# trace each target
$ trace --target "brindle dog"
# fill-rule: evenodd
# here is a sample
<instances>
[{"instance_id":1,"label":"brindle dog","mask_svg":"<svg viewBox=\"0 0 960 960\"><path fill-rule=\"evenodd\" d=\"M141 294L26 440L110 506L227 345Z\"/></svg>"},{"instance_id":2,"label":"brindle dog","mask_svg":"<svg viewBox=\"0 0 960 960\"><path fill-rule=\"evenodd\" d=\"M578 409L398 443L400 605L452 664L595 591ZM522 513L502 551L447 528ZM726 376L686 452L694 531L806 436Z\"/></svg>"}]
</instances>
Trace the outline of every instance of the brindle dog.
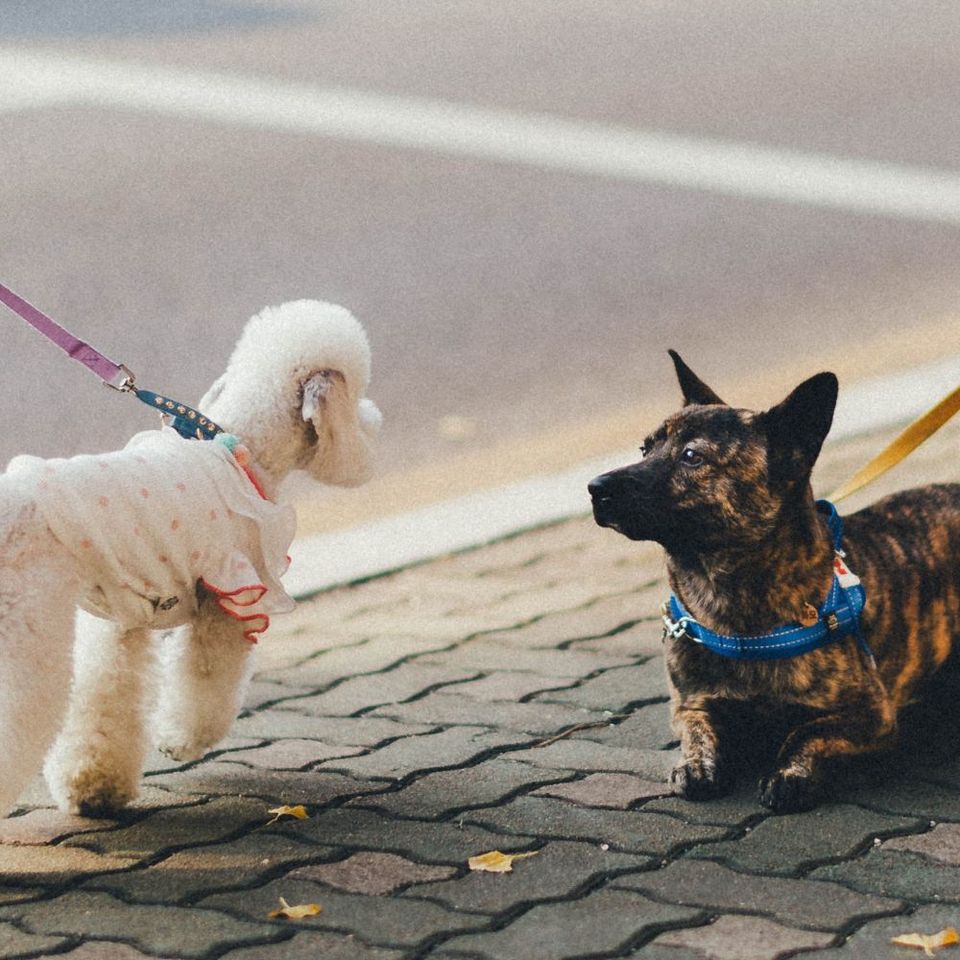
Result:
<instances>
[{"instance_id":1,"label":"brindle dog","mask_svg":"<svg viewBox=\"0 0 960 960\"><path fill-rule=\"evenodd\" d=\"M876 663L853 636L842 636L813 651L783 659L732 660L683 636L665 636L673 725L681 741L683 761L671 774L673 792L693 800L718 796L731 786L733 767L743 749L724 724L736 705L748 704L758 717L792 716L771 771L759 781L759 802L779 813L808 809L820 799L832 761L891 747L902 708L916 697L920 683L945 663L960 632L960 484L929 486L898 493L843 519L846 566L860 577L867 594L860 627ZM671 350L685 405L644 441L641 462L597 477L589 485L596 522L635 540L653 540L665 547L670 585L694 619L719 634L754 636L790 622L807 622L826 596L833 580L835 549L823 515L815 506L809 476L832 422L838 383L833 373L820 373L798 386L782 403L763 413L726 406Z\"/></svg>"}]
</instances>

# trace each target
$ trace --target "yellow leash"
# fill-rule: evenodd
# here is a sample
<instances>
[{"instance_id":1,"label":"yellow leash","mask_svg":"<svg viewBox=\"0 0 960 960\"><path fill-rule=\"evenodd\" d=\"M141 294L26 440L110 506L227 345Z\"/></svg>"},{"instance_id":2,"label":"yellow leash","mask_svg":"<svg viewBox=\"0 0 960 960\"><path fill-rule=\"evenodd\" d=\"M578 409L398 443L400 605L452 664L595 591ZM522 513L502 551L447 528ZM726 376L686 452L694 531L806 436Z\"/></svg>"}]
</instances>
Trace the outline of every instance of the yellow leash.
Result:
<instances>
[{"instance_id":1,"label":"yellow leash","mask_svg":"<svg viewBox=\"0 0 960 960\"><path fill-rule=\"evenodd\" d=\"M960 387L957 387L928 411L912 423L883 450L836 490L828 499L835 502L840 500L859 490L886 472L909 455L915 449L951 419L960 409Z\"/></svg>"}]
</instances>

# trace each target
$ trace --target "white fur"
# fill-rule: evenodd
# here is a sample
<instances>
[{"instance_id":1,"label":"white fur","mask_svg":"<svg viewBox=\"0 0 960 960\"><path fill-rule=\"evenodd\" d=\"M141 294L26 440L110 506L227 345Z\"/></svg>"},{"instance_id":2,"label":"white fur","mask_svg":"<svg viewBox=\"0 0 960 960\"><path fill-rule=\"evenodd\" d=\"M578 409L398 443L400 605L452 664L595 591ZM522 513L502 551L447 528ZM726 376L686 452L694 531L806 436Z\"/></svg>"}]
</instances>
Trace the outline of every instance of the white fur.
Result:
<instances>
[{"instance_id":1,"label":"white fur","mask_svg":"<svg viewBox=\"0 0 960 960\"><path fill-rule=\"evenodd\" d=\"M97 584L96 564L81 564L52 533L32 495L13 469L0 477L0 734L5 760L0 778L0 817L9 811L48 753L44 769L53 796L64 811L100 814L119 808L137 795L151 723L155 745L175 759L197 759L223 737L237 714L252 667L252 648L243 635L243 625L225 614L211 598L202 599L192 623L164 633L138 624L109 622L77 609L77 604ZM372 439L380 424L380 411L364 396L370 376L370 349L362 327L345 308L303 299L264 310L249 321L224 373L201 400L200 410L243 442L253 455L258 479L269 497L275 497L285 476L296 469L324 483L355 486L370 476Z\"/></svg>"}]
</instances>

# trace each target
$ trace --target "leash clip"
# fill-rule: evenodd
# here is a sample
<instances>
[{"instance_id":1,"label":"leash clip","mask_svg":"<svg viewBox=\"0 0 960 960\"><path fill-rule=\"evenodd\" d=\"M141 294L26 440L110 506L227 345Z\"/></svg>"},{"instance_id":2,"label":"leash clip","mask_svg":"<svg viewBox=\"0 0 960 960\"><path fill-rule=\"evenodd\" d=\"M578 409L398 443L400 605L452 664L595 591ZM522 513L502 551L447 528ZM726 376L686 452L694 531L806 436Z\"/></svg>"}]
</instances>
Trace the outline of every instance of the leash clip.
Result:
<instances>
[{"instance_id":1,"label":"leash clip","mask_svg":"<svg viewBox=\"0 0 960 960\"><path fill-rule=\"evenodd\" d=\"M135 374L127 367L122 363L117 366L117 371L109 381L105 379L102 381L104 385L119 392L135 392Z\"/></svg>"},{"instance_id":2,"label":"leash clip","mask_svg":"<svg viewBox=\"0 0 960 960\"><path fill-rule=\"evenodd\" d=\"M676 621L672 620L666 610L666 604L662 609L662 619L664 626L664 638L668 636L674 639L679 639L685 636L697 643L702 641L686 632L686 625L694 620L688 616L682 616Z\"/></svg>"}]
</instances>

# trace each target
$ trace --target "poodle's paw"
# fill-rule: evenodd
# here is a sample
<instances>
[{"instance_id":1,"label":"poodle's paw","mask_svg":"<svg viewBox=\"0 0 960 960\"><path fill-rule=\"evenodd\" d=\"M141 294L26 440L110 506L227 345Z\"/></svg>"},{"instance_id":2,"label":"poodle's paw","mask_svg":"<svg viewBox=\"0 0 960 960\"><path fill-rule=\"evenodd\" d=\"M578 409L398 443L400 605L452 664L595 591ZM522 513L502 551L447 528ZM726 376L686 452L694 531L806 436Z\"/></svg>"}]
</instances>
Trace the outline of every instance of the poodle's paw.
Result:
<instances>
[{"instance_id":1,"label":"poodle's paw","mask_svg":"<svg viewBox=\"0 0 960 960\"><path fill-rule=\"evenodd\" d=\"M104 762L104 758L94 758L89 762L63 763L64 758L51 756L44 768L49 789L58 806L63 812L87 817L109 817L137 798L139 790L139 771L123 771L119 766Z\"/></svg>"},{"instance_id":2,"label":"poodle's paw","mask_svg":"<svg viewBox=\"0 0 960 960\"><path fill-rule=\"evenodd\" d=\"M173 736L159 740L156 748L164 755L175 761L182 762L188 762L201 759L215 744Z\"/></svg>"},{"instance_id":3,"label":"poodle's paw","mask_svg":"<svg viewBox=\"0 0 960 960\"><path fill-rule=\"evenodd\" d=\"M226 735L228 731L219 727L215 728L209 727L202 727L198 729L186 729L168 728L158 732L156 742L157 749L166 756L176 761L187 762L200 759L216 746Z\"/></svg>"}]
</instances>

